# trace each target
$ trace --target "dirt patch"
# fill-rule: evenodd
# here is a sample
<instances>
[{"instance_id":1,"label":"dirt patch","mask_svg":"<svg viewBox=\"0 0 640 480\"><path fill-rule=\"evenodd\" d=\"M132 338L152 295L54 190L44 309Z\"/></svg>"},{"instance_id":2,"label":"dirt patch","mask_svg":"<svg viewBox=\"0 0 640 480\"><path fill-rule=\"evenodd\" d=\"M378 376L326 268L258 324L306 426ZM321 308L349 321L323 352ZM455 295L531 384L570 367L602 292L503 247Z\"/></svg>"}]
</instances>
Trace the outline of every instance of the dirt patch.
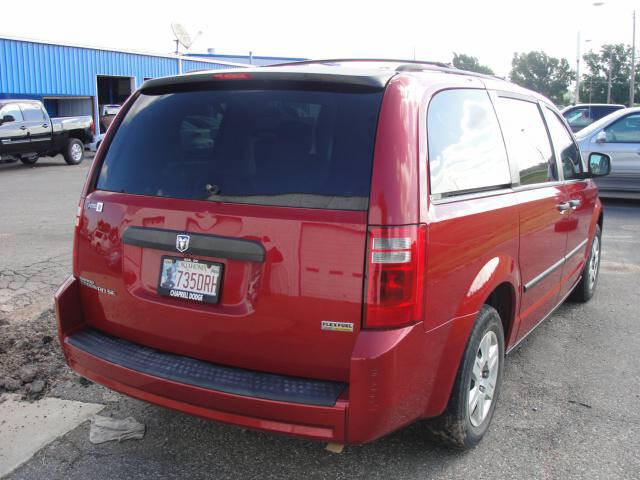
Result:
<instances>
[{"instance_id":1,"label":"dirt patch","mask_svg":"<svg viewBox=\"0 0 640 480\"><path fill-rule=\"evenodd\" d=\"M75 377L65 363L57 337L55 317L52 310L47 310L32 320L19 322L0 322L0 392L5 391L19 393L28 398L38 398L61 382L69 380Z\"/></svg>"}]
</instances>

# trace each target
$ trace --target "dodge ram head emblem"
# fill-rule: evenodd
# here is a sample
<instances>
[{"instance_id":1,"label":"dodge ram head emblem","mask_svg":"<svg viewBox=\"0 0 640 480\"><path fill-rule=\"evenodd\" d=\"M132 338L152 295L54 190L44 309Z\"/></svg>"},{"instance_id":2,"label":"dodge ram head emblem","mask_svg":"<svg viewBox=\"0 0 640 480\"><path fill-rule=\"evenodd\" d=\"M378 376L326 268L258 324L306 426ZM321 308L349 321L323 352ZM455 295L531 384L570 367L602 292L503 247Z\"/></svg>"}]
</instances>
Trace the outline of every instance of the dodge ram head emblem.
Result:
<instances>
[{"instance_id":1,"label":"dodge ram head emblem","mask_svg":"<svg viewBox=\"0 0 640 480\"><path fill-rule=\"evenodd\" d=\"M189 244L190 236L188 235L177 235L176 240L176 248L179 252L183 253L184 252L189 248Z\"/></svg>"}]
</instances>

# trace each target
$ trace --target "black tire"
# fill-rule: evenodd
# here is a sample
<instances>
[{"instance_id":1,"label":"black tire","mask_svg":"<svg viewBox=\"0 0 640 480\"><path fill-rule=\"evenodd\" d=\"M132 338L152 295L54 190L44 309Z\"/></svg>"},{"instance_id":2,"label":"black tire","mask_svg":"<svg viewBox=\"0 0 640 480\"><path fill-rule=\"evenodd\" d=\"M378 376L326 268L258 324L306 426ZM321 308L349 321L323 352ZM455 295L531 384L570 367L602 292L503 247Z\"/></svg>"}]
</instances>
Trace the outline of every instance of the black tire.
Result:
<instances>
[{"instance_id":1,"label":"black tire","mask_svg":"<svg viewBox=\"0 0 640 480\"><path fill-rule=\"evenodd\" d=\"M428 421L427 426L433 436L439 441L451 447L459 449L468 449L476 446L487 432L494 413L501 386L504 363L504 335L502 323L498 312L492 307L484 304L477 317L465 349L447 408L441 416ZM482 421L477 422L478 418L473 419L479 424L473 425L471 415L480 407L480 403L476 403L476 407L469 413L469 400L472 389L480 388L480 392L488 391L473 383L474 367L476 361L480 362L486 353L480 356L480 343L486 335L493 339L489 332L493 332L498 347L497 358L497 373L495 377L495 386L488 410ZM495 343L490 347L495 356ZM483 383L489 379L483 378Z\"/></svg>"},{"instance_id":2,"label":"black tire","mask_svg":"<svg viewBox=\"0 0 640 480\"><path fill-rule=\"evenodd\" d=\"M66 163L70 165L78 165L83 161L84 157L84 144L78 139L74 138L70 138L68 141L63 153L64 158Z\"/></svg>"},{"instance_id":3,"label":"black tire","mask_svg":"<svg viewBox=\"0 0 640 480\"><path fill-rule=\"evenodd\" d=\"M596 288L599 275L599 268L600 264L602 243L601 236L601 229L599 225L596 225L596 229L594 237L590 245L589 255L582 271L580 280L574 289L570 296L570 300L581 303L588 302L593 296ZM595 266L595 277L592 281L591 273ZM594 261L594 254L596 257Z\"/></svg>"},{"instance_id":4,"label":"black tire","mask_svg":"<svg viewBox=\"0 0 640 480\"><path fill-rule=\"evenodd\" d=\"M33 157L20 157L20 160L23 164L28 165L33 165L38 161L39 157L37 156Z\"/></svg>"}]
</instances>

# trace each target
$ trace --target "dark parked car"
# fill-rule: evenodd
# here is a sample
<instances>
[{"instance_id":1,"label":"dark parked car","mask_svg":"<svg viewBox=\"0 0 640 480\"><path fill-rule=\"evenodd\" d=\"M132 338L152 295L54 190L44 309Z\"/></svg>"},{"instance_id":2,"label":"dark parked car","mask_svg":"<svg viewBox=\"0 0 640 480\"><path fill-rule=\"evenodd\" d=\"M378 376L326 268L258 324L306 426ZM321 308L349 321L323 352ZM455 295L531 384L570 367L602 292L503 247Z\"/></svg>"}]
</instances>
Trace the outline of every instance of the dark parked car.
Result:
<instances>
[{"instance_id":1,"label":"dark parked car","mask_svg":"<svg viewBox=\"0 0 640 480\"><path fill-rule=\"evenodd\" d=\"M564 116L573 132L577 132L594 122L618 110L626 108L625 106L620 104L580 104L578 105L571 106L564 108L561 112L563 116Z\"/></svg>"},{"instance_id":2,"label":"dark parked car","mask_svg":"<svg viewBox=\"0 0 640 480\"><path fill-rule=\"evenodd\" d=\"M20 160L26 164L34 164L40 156L53 156L61 153L68 164L74 165L78 164L83 160L85 144L89 143L93 137L93 118L89 116L50 118L41 102L33 100L0 100L0 160Z\"/></svg>"},{"instance_id":3,"label":"dark parked car","mask_svg":"<svg viewBox=\"0 0 640 480\"><path fill-rule=\"evenodd\" d=\"M608 156L593 152L585 166L569 129L551 101L500 79L431 64L382 62L367 68L353 61L332 61L224 72L204 72L147 81L127 102L107 133L83 190L76 224L73 273L55 295L59 337L68 364L81 375L127 395L210 419L257 429L340 443L366 443L425 417L440 439L463 449L476 445L487 431L500 392L505 356L569 296L584 303L593 296L598 279L603 211L592 177L608 173Z\"/></svg>"}]
</instances>

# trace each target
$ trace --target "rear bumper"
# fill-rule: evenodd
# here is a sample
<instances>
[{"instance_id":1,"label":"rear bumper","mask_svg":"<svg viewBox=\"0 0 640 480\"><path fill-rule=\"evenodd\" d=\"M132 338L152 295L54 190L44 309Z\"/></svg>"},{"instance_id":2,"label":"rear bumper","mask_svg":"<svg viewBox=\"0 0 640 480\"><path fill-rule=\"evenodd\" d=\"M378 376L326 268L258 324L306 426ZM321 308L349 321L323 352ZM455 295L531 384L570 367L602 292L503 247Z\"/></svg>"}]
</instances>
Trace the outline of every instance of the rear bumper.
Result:
<instances>
[{"instance_id":1,"label":"rear bumper","mask_svg":"<svg viewBox=\"0 0 640 480\"><path fill-rule=\"evenodd\" d=\"M319 440L336 441L344 438L344 423L346 402L338 400L334 407L327 407L289 403L231 394L160 378L113 364L70 345L67 338L63 347L68 364L81 375L114 390L138 399L201 417L250 428L302 436Z\"/></svg>"},{"instance_id":2,"label":"rear bumper","mask_svg":"<svg viewBox=\"0 0 640 480\"><path fill-rule=\"evenodd\" d=\"M364 331L359 334L351 360L349 385L345 388L343 383L337 400L321 401L301 397L296 401L285 401L288 396L240 394L231 388L217 389L208 384L176 376L166 375L159 371L141 367L141 363L121 361L104 350L90 348L77 340L90 330L90 322L82 317L78 279L71 277L60 288L55 297L59 337L66 360L70 367L83 376L114 390L138 399L205 418L250 428L299 436L317 440L344 443L366 443L426 415L429 409L429 392L437 375L426 373L424 367L439 350L425 348L425 333L421 324L391 331ZM296 379L288 378L294 383L286 383L297 391L305 390L306 386L295 383ZM190 361L194 360L162 353L158 354ZM319 385L312 388L332 388L331 385ZM205 368L216 367L201 361Z\"/></svg>"}]
</instances>

